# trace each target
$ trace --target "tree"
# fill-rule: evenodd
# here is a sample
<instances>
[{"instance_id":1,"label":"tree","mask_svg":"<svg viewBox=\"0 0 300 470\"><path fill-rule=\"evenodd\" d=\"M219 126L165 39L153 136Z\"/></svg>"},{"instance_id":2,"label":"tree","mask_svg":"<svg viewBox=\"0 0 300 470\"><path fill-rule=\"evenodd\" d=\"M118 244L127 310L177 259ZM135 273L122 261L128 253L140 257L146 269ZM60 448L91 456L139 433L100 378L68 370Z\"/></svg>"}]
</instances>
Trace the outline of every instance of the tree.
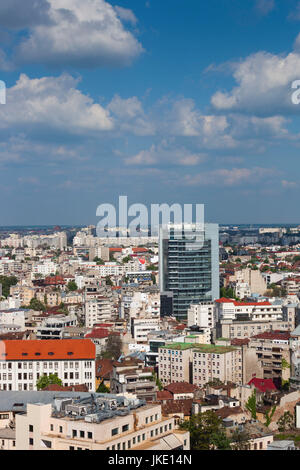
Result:
<instances>
[{"instance_id":1,"label":"tree","mask_svg":"<svg viewBox=\"0 0 300 470\"><path fill-rule=\"evenodd\" d=\"M152 375L152 380L155 381L156 385L157 386L159 391L162 391L163 390L163 386L162 383L158 377L155 373L154 371Z\"/></svg>"},{"instance_id":2,"label":"tree","mask_svg":"<svg viewBox=\"0 0 300 470\"><path fill-rule=\"evenodd\" d=\"M97 263L97 265L103 265L105 264L103 260L101 258L97 257L95 257L93 261Z\"/></svg>"},{"instance_id":3,"label":"tree","mask_svg":"<svg viewBox=\"0 0 300 470\"><path fill-rule=\"evenodd\" d=\"M122 350L122 341L120 336L118 335L114 335L114 334L109 336L107 342L106 347L102 354L102 358L105 358L117 360L121 356Z\"/></svg>"},{"instance_id":4,"label":"tree","mask_svg":"<svg viewBox=\"0 0 300 470\"><path fill-rule=\"evenodd\" d=\"M252 419L256 420L257 419L256 408L256 389L254 389L252 394L249 398L245 405L247 410L250 411L252 418Z\"/></svg>"},{"instance_id":5,"label":"tree","mask_svg":"<svg viewBox=\"0 0 300 470\"><path fill-rule=\"evenodd\" d=\"M113 286L114 285L110 277L111 276L106 276L105 281L106 281L106 285L111 286Z\"/></svg>"},{"instance_id":6,"label":"tree","mask_svg":"<svg viewBox=\"0 0 300 470\"><path fill-rule=\"evenodd\" d=\"M109 391L108 387L106 387L103 381L102 381L100 385L98 387L96 393L110 393L110 389Z\"/></svg>"},{"instance_id":7,"label":"tree","mask_svg":"<svg viewBox=\"0 0 300 470\"><path fill-rule=\"evenodd\" d=\"M294 418L292 414L288 411L287 411L277 420L278 429L280 432L284 432L293 428L294 426Z\"/></svg>"},{"instance_id":8,"label":"tree","mask_svg":"<svg viewBox=\"0 0 300 470\"><path fill-rule=\"evenodd\" d=\"M0 276L0 283L2 286L2 295L6 298L9 296L10 292L10 287L15 285L18 283L18 279L14 276Z\"/></svg>"},{"instance_id":9,"label":"tree","mask_svg":"<svg viewBox=\"0 0 300 470\"><path fill-rule=\"evenodd\" d=\"M131 261L132 257L131 259L131 256L127 255L129 256L123 258L122 261L123 264L126 264Z\"/></svg>"},{"instance_id":10,"label":"tree","mask_svg":"<svg viewBox=\"0 0 300 470\"><path fill-rule=\"evenodd\" d=\"M62 380L60 379L59 378L57 374L50 374L49 376L43 375L38 381L36 385L38 390L42 390L52 384L56 384L62 386Z\"/></svg>"},{"instance_id":11,"label":"tree","mask_svg":"<svg viewBox=\"0 0 300 470\"><path fill-rule=\"evenodd\" d=\"M67 285L68 292L69 291L71 291L72 292L77 290L78 288L78 287L75 281L71 280Z\"/></svg>"},{"instance_id":12,"label":"tree","mask_svg":"<svg viewBox=\"0 0 300 470\"><path fill-rule=\"evenodd\" d=\"M265 426L268 427L271 423L271 421L276 409L276 405L275 404L271 410L270 408L267 412L266 410L264 417L265 415Z\"/></svg>"},{"instance_id":13,"label":"tree","mask_svg":"<svg viewBox=\"0 0 300 470\"><path fill-rule=\"evenodd\" d=\"M241 430L236 429L233 433L231 437L231 446L232 450L248 450L250 447L250 441L249 443L250 438L248 434L245 430L239 431Z\"/></svg>"},{"instance_id":14,"label":"tree","mask_svg":"<svg viewBox=\"0 0 300 470\"><path fill-rule=\"evenodd\" d=\"M191 450L211 450L228 448L228 443L225 436L221 418L218 417L214 411L210 410L203 413L192 415L189 421L180 422L180 428L190 432L191 444Z\"/></svg>"},{"instance_id":15,"label":"tree","mask_svg":"<svg viewBox=\"0 0 300 470\"><path fill-rule=\"evenodd\" d=\"M158 270L157 266L156 266L152 264L151 264L147 266L147 270L150 271L156 271Z\"/></svg>"},{"instance_id":16,"label":"tree","mask_svg":"<svg viewBox=\"0 0 300 470\"><path fill-rule=\"evenodd\" d=\"M29 308L36 311L46 311L46 307L44 303L43 303L37 299L36 298L32 298L29 305Z\"/></svg>"}]
</instances>

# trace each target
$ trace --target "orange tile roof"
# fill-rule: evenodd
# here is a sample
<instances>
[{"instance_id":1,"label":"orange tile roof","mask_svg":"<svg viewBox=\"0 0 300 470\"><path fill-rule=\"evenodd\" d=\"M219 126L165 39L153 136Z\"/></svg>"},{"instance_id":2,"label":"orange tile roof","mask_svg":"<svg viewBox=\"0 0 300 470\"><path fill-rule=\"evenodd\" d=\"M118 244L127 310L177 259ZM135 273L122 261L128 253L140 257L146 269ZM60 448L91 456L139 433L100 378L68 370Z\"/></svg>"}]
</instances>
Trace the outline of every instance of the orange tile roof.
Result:
<instances>
[{"instance_id":1,"label":"orange tile roof","mask_svg":"<svg viewBox=\"0 0 300 470\"><path fill-rule=\"evenodd\" d=\"M0 341L0 360L12 361L17 360L21 361L32 360L40 361L47 360L70 360L91 359L95 359L95 346L92 341L88 339L71 340L16 340Z\"/></svg>"}]
</instances>

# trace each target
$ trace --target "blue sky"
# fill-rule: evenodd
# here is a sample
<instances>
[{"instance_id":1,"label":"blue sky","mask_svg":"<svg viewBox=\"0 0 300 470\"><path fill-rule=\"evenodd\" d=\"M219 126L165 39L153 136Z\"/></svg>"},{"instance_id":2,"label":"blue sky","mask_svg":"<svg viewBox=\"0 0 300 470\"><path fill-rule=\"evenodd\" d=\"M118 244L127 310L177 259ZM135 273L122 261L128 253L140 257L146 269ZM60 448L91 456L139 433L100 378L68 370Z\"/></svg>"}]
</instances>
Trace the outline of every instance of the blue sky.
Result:
<instances>
[{"instance_id":1,"label":"blue sky","mask_svg":"<svg viewBox=\"0 0 300 470\"><path fill-rule=\"evenodd\" d=\"M207 221L223 223L299 223L299 186L300 106L291 103L291 83L300 77L300 2L295 0L118 0L114 2L93 0L2 0L0 6L0 78L7 83L7 104L0 106L0 155L2 207L0 225L49 224L97 224L96 207L103 203L117 204L119 195L127 195L130 203L204 203Z\"/></svg>"}]
</instances>

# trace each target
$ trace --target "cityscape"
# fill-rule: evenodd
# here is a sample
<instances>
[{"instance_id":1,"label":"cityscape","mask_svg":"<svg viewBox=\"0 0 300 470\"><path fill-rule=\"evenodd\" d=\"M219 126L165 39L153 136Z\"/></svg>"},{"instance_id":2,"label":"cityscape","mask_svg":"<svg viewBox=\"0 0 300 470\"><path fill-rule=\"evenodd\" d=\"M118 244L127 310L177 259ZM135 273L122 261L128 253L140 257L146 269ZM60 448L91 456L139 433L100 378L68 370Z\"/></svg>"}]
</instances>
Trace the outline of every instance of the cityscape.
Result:
<instances>
[{"instance_id":1,"label":"cityscape","mask_svg":"<svg viewBox=\"0 0 300 470\"><path fill-rule=\"evenodd\" d=\"M300 0L184 0L0 0L0 128L1 206L0 229L0 451L102 451L107 464L149 468L164 465L192 465L200 452L234 452L233 456L265 451L300 451L300 245L299 186L300 22Z\"/></svg>"}]
</instances>

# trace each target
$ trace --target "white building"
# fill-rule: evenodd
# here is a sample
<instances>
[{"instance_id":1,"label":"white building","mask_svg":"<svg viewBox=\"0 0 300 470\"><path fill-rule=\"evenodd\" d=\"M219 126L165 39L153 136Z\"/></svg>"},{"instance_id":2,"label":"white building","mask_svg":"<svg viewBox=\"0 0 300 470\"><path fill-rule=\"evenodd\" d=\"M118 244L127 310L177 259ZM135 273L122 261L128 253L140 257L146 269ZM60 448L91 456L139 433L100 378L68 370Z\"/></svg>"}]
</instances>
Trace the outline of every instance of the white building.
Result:
<instances>
[{"instance_id":1,"label":"white building","mask_svg":"<svg viewBox=\"0 0 300 470\"><path fill-rule=\"evenodd\" d=\"M147 343L148 341L148 333L152 331L157 331L161 329L160 323L160 319L153 318L146 319L148 318L142 319L144 318L132 318L131 321L131 334L134 340L138 343Z\"/></svg>"},{"instance_id":2,"label":"white building","mask_svg":"<svg viewBox=\"0 0 300 470\"><path fill-rule=\"evenodd\" d=\"M18 310L12 309L8 309L10 310L4 310L0 311L0 324L10 324L18 326L20 326L22 330L25 330L25 310L17 309Z\"/></svg>"},{"instance_id":3,"label":"white building","mask_svg":"<svg viewBox=\"0 0 300 470\"><path fill-rule=\"evenodd\" d=\"M100 323L104 323L112 319L112 307L111 298L103 296L98 296L97 299L91 299L86 301L84 306L85 320L85 327L92 328L94 324Z\"/></svg>"},{"instance_id":4,"label":"white building","mask_svg":"<svg viewBox=\"0 0 300 470\"><path fill-rule=\"evenodd\" d=\"M36 384L41 376L55 374L61 379L64 386L86 384L90 392L95 390L95 346L89 339L82 340L46 340L42 341L38 340L16 340L0 341L0 390L15 391L26 391L37 390Z\"/></svg>"},{"instance_id":5,"label":"white building","mask_svg":"<svg viewBox=\"0 0 300 470\"><path fill-rule=\"evenodd\" d=\"M192 304L188 310L188 326L190 327L196 325L202 328L213 328L215 324L214 317L214 302L207 302L209 303Z\"/></svg>"}]
</instances>

